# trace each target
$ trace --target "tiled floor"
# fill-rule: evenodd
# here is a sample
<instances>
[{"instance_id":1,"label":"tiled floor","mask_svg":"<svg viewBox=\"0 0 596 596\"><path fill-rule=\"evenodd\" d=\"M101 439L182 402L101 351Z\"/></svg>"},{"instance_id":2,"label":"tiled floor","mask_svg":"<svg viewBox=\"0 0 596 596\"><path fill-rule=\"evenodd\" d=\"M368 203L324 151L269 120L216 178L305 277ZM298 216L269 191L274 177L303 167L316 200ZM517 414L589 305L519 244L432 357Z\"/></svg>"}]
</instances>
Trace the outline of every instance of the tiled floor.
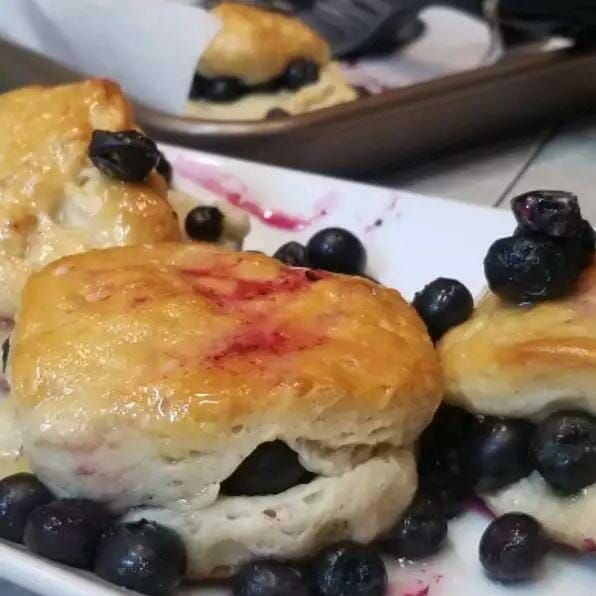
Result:
<instances>
[{"instance_id":1,"label":"tiled floor","mask_svg":"<svg viewBox=\"0 0 596 596\"><path fill-rule=\"evenodd\" d=\"M511 193L517 194L537 187L550 188L559 188L577 193L580 198L583 214L594 223L596 219L596 118L589 120L579 121L564 127L546 144L535 160L533 160L524 174L511 190Z\"/></svg>"},{"instance_id":2,"label":"tiled floor","mask_svg":"<svg viewBox=\"0 0 596 596\"><path fill-rule=\"evenodd\" d=\"M446 197L477 204L508 207L508 198L525 191L537 188L555 188L573 191L579 195L584 213L592 222L596 222L596 117L571 123L556 129L546 129L530 136L468 152L408 171L377 178L377 182L422 193Z\"/></svg>"},{"instance_id":3,"label":"tiled floor","mask_svg":"<svg viewBox=\"0 0 596 596\"><path fill-rule=\"evenodd\" d=\"M434 162L377 178L375 182L428 195L433 195L488 206L494 206L524 169L533 159L542 146L546 132L540 131L533 135L527 136L511 141L469 150Z\"/></svg>"}]
</instances>

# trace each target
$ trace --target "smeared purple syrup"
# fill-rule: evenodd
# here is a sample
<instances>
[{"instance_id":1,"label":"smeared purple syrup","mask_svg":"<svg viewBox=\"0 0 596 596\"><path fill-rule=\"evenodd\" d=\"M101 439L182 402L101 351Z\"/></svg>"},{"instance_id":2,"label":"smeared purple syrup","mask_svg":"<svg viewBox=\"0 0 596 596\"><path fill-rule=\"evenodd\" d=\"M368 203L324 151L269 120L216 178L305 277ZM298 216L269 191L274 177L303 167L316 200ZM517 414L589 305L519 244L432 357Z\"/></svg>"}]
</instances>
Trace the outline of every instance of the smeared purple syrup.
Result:
<instances>
[{"instance_id":1,"label":"smeared purple syrup","mask_svg":"<svg viewBox=\"0 0 596 596\"><path fill-rule=\"evenodd\" d=\"M593 539L589 538L585 538L583 541L583 550L586 552L596 552L596 541Z\"/></svg>"},{"instance_id":2,"label":"smeared purple syrup","mask_svg":"<svg viewBox=\"0 0 596 596\"><path fill-rule=\"evenodd\" d=\"M495 519L496 515L489 508L486 504L481 498L475 496L468 499L466 503L466 509L473 511L489 519Z\"/></svg>"},{"instance_id":3,"label":"smeared purple syrup","mask_svg":"<svg viewBox=\"0 0 596 596\"><path fill-rule=\"evenodd\" d=\"M414 592L404 592L402 596L428 596L430 593L430 587L426 586Z\"/></svg>"},{"instance_id":4,"label":"smeared purple syrup","mask_svg":"<svg viewBox=\"0 0 596 596\"><path fill-rule=\"evenodd\" d=\"M232 175L224 172L214 166L193 161L180 157L175 164L175 170L177 174L215 194L232 205L255 217L263 223L271 227L287 231L298 231L307 227L328 215L329 210L335 202L335 193L330 193L316 202L314 215L306 218L289 214L264 207L250 195L246 185Z\"/></svg>"}]
</instances>

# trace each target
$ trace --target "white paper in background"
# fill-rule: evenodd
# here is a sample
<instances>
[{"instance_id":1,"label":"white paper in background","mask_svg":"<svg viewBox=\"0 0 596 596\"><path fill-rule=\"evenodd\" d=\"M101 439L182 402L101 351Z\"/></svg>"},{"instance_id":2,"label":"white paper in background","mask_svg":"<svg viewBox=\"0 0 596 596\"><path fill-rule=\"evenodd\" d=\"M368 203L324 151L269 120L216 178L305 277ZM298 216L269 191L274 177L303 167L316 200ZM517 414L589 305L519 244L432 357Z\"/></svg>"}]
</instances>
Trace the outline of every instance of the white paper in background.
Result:
<instances>
[{"instance_id":1,"label":"white paper in background","mask_svg":"<svg viewBox=\"0 0 596 596\"><path fill-rule=\"evenodd\" d=\"M120 83L128 94L148 106L170 113L179 114L183 112L198 59L218 30L219 24L217 19L202 9L181 3L158 0L0 0L0 36L12 42L42 53L67 66L86 75L110 78Z\"/></svg>"},{"instance_id":2,"label":"white paper in background","mask_svg":"<svg viewBox=\"0 0 596 596\"><path fill-rule=\"evenodd\" d=\"M423 11L420 16L426 26L426 31L419 39L388 56L366 56L354 62L344 64L344 68L350 82L355 85L365 87L372 93L378 93L388 89L401 88L485 66L502 57L500 52L496 51L490 29L485 22L461 12L448 8L436 6ZM569 46L569 41L556 38L544 43L530 44L519 49L515 53L534 53L538 51L545 52Z\"/></svg>"}]
</instances>

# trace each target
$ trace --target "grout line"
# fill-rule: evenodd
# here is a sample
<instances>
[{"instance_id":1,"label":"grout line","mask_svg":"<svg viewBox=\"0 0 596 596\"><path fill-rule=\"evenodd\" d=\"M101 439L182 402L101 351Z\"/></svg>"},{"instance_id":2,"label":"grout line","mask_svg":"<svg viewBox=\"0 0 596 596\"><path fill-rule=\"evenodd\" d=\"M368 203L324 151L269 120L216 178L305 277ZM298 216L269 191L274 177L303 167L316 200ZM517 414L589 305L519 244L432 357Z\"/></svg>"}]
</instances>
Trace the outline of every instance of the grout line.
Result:
<instances>
[{"instance_id":1,"label":"grout line","mask_svg":"<svg viewBox=\"0 0 596 596\"><path fill-rule=\"evenodd\" d=\"M493 206L498 207L504 203L509 194L525 174L544 149L562 128L561 124L556 124L548 127L537 143L535 147L521 167L520 169L500 195Z\"/></svg>"}]
</instances>

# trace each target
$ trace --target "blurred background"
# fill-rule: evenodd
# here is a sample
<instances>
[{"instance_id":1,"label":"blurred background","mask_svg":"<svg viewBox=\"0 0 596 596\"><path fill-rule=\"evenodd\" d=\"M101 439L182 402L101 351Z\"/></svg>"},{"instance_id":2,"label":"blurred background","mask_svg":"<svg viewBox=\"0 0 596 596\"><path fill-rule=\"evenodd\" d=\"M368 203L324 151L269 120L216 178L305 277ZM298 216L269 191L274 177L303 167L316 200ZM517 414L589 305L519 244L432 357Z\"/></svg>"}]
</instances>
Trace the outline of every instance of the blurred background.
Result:
<instances>
[{"instance_id":1,"label":"blurred background","mask_svg":"<svg viewBox=\"0 0 596 596\"><path fill-rule=\"evenodd\" d=\"M105 56L102 63L73 59L86 36L71 30L94 26L85 21L85 14L116 14L114 8L143 3L144 21L150 20L151 12L178 2L210 10L224 26L200 59L193 80L177 84L191 85L189 102L181 115L163 114L163 106L140 107L140 121L159 140L231 155L350 178L483 205L503 206L511 195L536 187L562 188L578 193L588 215L596 220L596 201L590 198L596 180L592 160L596 146L596 38L596 0L268 0L247 0L242 3L261 13L250 16L255 38L250 40L246 23L238 25L237 4L212 0L106 0L5 0L0 17L0 44L0 84L5 90L26 83L53 83L89 74L110 75L108 65L132 60L122 42L121 26L102 21L102 29L89 37ZM292 46L293 29L276 39L275 30L298 23L327 43L328 54L306 37ZM266 64L286 51L288 63L280 73L257 79L249 65ZM134 84L159 90L159 66L118 78L137 78ZM246 64L247 71L225 70L234 65L224 51L236 44L236 64ZM265 35L264 15L274 15L272 38ZM143 46L134 48L135 56L143 61ZM147 104L142 92L135 95L140 104ZM184 41L167 31L167 40ZM260 34L269 43L255 43Z\"/></svg>"}]
</instances>

